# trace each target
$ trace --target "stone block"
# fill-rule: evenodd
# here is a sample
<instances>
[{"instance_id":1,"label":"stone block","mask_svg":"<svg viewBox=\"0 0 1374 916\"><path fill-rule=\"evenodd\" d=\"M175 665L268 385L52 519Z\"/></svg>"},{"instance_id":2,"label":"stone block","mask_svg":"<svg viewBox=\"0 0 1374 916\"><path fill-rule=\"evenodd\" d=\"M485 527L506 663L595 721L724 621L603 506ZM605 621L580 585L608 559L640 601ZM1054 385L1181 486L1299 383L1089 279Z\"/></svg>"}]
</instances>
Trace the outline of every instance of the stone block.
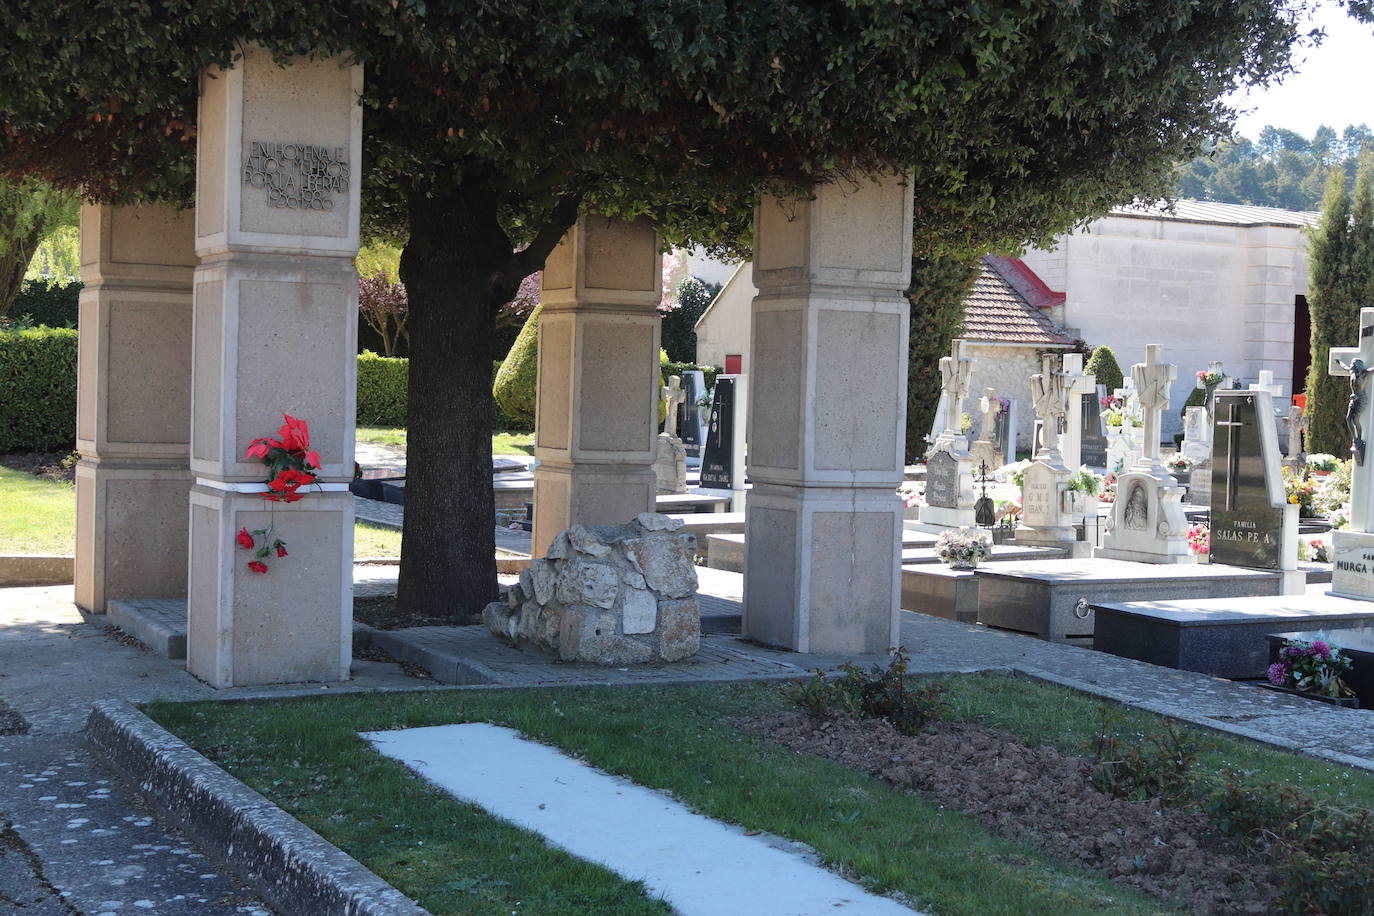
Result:
<instances>
[{"instance_id":1,"label":"stone block","mask_svg":"<svg viewBox=\"0 0 1374 916\"><path fill-rule=\"evenodd\" d=\"M567 661L583 661L613 666L677 660L693 655L699 647L700 615L692 557L696 542L695 536L681 531L682 523L667 516L641 513L629 524L617 526L576 526L552 538L546 559L535 559L502 601L494 602L483 611L483 622L491 633L512 643L527 643Z\"/></svg>"},{"instance_id":2,"label":"stone block","mask_svg":"<svg viewBox=\"0 0 1374 916\"><path fill-rule=\"evenodd\" d=\"M979 581L975 570L956 570L942 564L909 565L902 568L902 609L969 624L977 623Z\"/></svg>"}]
</instances>

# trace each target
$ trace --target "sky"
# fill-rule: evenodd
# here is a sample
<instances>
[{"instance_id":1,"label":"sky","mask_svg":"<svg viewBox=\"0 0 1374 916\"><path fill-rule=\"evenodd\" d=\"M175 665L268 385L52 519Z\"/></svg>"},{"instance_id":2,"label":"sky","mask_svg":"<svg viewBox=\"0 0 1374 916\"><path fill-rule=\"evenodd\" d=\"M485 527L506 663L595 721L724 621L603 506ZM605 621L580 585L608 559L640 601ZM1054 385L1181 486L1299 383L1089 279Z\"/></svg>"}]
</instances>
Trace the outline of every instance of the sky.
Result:
<instances>
[{"instance_id":1,"label":"sky","mask_svg":"<svg viewBox=\"0 0 1374 916\"><path fill-rule=\"evenodd\" d=\"M1298 52L1295 59L1298 72L1287 77L1283 83L1262 91L1232 98L1231 103L1243 112L1237 122L1237 131L1254 140L1266 125L1288 128L1309 138L1323 123L1340 131L1349 124L1374 123L1374 26L1350 19L1336 3L1329 0L1318 7L1311 24L1325 29L1326 37L1318 47Z\"/></svg>"}]
</instances>

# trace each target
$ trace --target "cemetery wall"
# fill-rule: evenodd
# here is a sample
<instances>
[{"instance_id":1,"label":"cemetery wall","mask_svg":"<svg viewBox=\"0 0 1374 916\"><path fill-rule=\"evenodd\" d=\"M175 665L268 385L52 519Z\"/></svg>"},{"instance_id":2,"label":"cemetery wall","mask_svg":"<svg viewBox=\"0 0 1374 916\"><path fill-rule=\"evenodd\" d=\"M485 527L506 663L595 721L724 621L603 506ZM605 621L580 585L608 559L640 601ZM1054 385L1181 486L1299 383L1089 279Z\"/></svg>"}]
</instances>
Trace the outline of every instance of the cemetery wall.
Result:
<instances>
[{"instance_id":1,"label":"cemetery wall","mask_svg":"<svg viewBox=\"0 0 1374 916\"><path fill-rule=\"evenodd\" d=\"M1046 349L1038 346L1017 346L965 340L965 353L973 362L970 385L970 395L962 410L974 417L973 436L979 431L977 414L978 400L986 386L995 388L999 397L1016 399L1017 403L1017 449L1027 451L1031 450L1035 416L1032 407L1029 386L1030 376L1041 371L1040 355Z\"/></svg>"}]
</instances>

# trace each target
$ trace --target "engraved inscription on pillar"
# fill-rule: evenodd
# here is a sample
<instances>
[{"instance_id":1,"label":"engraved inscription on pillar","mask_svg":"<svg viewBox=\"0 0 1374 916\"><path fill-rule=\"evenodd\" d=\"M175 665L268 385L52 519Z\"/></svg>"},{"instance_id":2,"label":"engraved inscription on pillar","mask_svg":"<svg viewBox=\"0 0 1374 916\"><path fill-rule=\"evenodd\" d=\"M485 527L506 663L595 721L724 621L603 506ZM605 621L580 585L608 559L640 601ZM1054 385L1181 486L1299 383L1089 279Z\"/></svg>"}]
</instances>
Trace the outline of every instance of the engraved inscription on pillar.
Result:
<instances>
[{"instance_id":1,"label":"engraved inscription on pillar","mask_svg":"<svg viewBox=\"0 0 1374 916\"><path fill-rule=\"evenodd\" d=\"M335 209L335 195L346 195L349 189L350 169L345 148L299 143L252 140L244 161L242 179L250 187L264 189L269 207L329 211Z\"/></svg>"}]
</instances>

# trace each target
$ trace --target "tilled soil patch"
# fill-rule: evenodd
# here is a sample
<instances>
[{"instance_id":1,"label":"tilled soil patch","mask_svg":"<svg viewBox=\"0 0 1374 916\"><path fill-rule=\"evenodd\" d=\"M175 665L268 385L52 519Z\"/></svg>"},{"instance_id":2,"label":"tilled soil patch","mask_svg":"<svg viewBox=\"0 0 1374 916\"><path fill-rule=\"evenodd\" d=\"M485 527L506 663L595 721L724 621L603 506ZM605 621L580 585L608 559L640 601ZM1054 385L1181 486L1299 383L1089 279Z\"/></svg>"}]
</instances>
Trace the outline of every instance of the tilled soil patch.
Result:
<instances>
[{"instance_id":1,"label":"tilled soil patch","mask_svg":"<svg viewBox=\"0 0 1374 916\"><path fill-rule=\"evenodd\" d=\"M1277 891L1263 863L1239 851L1235 845L1212 829L1202 814L1151 802L1129 802L1101 792L1091 782L1091 762L1047 747L1031 747L1012 735L969 723L939 723L935 731L915 736L902 735L882 720L820 721L802 712L787 712L738 721L739 727L793 750L826 758L918 792L937 804L961 812L1005 837L1037 843L1051 853L1192 912L1226 914L1270 912Z\"/></svg>"}]
</instances>

